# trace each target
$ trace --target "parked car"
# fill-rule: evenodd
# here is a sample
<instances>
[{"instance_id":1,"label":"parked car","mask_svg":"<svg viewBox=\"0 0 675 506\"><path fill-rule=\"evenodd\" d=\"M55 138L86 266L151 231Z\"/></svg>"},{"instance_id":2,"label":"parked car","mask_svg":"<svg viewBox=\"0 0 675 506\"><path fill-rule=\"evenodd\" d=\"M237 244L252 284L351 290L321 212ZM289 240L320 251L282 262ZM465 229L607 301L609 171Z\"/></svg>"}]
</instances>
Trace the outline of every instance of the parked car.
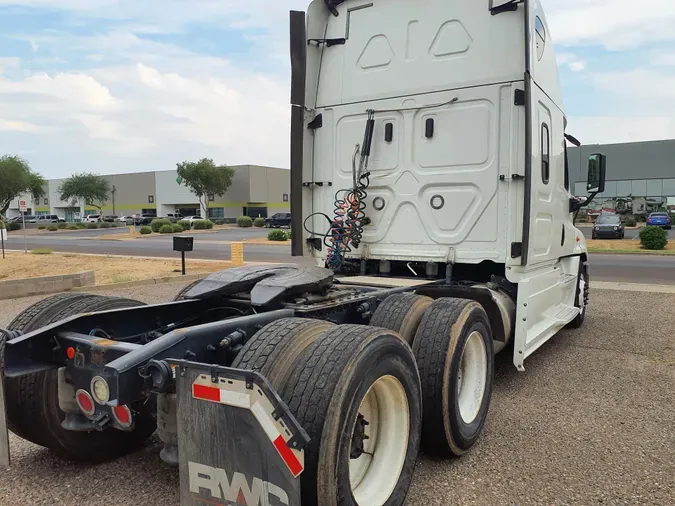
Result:
<instances>
[{"instance_id":1,"label":"parked car","mask_svg":"<svg viewBox=\"0 0 675 506\"><path fill-rule=\"evenodd\" d=\"M34 217L36 218L35 220L31 220L30 223L46 224L47 223L59 223L59 219L57 215L41 215Z\"/></svg>"},{"instance_id":2,"label":"parked car","mask_svg":"<svg viewBox=\"0 0 675 506\"><path fill-rule=\"evenodd\" d=\"M134 218L130 216L121 216L116 219L116 222L123 223L130 225L134 224Z\"/></svg>"},{"instance_id":3,"label":"parked car","mask_svg":"<svg viewBox=\"0 0 675 506\"><path fill-rule=\"evenodd\" d=\"M167 213L166 218L167 219L169 219L172 223L176 223L179 221L184 220L184 217L179 213Z\"/></svg>"},{"instance_id":4,"label":"parked car","mask_svg":"<svg viewBox=\"0 0 675 506\"><path fill-rule=\"evenodd\" d=\"M22 216L17 216L15 217L10 218L7 220L7 223L15 223L13 222L21 223L23 220ZM33 218L33 216L26 216L25 218L28 223L29 221L29 220Z\"/></svg>"},{"instance_id":5,"label":"parked car","mask_svg":"<svg viewBox=\"0 0 675 506\"><path fill-rule=\"evenodd\" d=\"M101 221L101 215L97 215L95 214L93 215L89 215L84 218L83 222L86 223L97 223Z\"/></svg>"},{"instance_id":6,"label":"parked car","mask_svg":"<svg viewBox=\"0 0 675 506\"><path fill-rule=\"evenodd\" d=\"M138 226L143 225L150 225L151 221L157 218L157 216L156 215L148 214L139 214L141 215L136 215L136 217L134 220L134 224Z\"/></svg>"},{"instance_id":7,"label":"parked car","mask_svg":"<svg viewBox=\"0 0 675 506\"><path fill-rule=\"evenodd\" d=\"M185 217L178 221L187 221L191 223L191 224L196 221L201 221L205 219L200 216L192 216L188 217Z\"/></svg>"},{"instance_id":8,"label":"parked car","mask_svg":"<svg viewBox=\"0 0 675 506\"><path fill-rule=\"evenodd\" d=\"M661 227L667 230L671 230L672 226L670 215L666 212L654 212L656 213L651 213L647 219L647 225Z\"/></svg>"},{"instance_id":9,"label":"parked car","mask_svg":"<svg viewBox=\"0 0 675 506\"><path fill-rule=\"evenodd\" d=\"M118 217L119 216L113 215L106 215L102 217L102 221L105 222L113 223L117 221Z\"/></svg>"},{"instance_id":10,"label":"parked car","mask_svg":"<svg viewBox=\"0 0 675 506\"><path fill-rule=\"evenodd\" d=\"M265 227L270 228L291 227L291 213L277 213L272 216L265 219Z\"/></svg>"},{"instance_id":11,"label":"parked car","mask_svg":"<svg viewBox=\"0 0 675 506\"><path fill-rule=\"evenodd\" d=\"M16 222L20 223L25 220L26 223L35 223L35 221L37 217L33 215L25 215L23 218L19 216L13 219Z\"/></svg>"},{"instance_id":12,"label":"parked car","mask_svg":"<svg viewBox=\"0 0 675 506\"><path fill-rule=\"evenodd\" d=\"M608 215L602 215L598 217L592 231L592 239L597 239L601 238L606 239L623 239L625 234L625 228L619 216L607 214Z\"/></svg>"}]
</instances>

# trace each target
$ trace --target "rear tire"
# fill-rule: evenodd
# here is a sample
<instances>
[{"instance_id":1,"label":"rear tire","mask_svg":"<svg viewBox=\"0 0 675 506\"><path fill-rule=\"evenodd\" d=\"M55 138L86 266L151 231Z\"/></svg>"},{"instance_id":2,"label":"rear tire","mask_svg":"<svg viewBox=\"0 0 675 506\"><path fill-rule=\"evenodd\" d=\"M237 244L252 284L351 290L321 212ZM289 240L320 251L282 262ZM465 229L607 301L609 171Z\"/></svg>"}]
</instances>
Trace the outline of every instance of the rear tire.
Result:
<instances>
[{"instance_id":1,"label":"rear tire","mask_svg":"<svg viewBox=\"0 0 675 506\"><path fill-rule=\"evenodd\" d=\"M320 335L336 326L326 321L297 318L286 318L272 322L259 331L246 343L233 362L231 367L259 372L268 379L274 388L278 390L284 386L295 367L295 362L305 349L313 343Z\"/></svg>"},{"instance_id":2,"label":"rear tire","mask_svg":"<svg viewBox=\"0 0 675 506\"><path fill-rule=\"evenodd\" d=\"M74 432L63 429L61 425L65 415L59 407L58 394L58 371L54 369L14 378L6 378L7 390L7 412L10 429L21 438L51 449L62 456L78 461L100 462L116 458L138 448L156 430L154 402L131 407L138 412L135 417L136 422L134 430L130 432L108 429L101 432ZM92 312L140 306L145 304L135 300L86 294L60 294L48 298L30 307L22 313L10 324L9 329L29 332L71 316L86 312Z\"/></svg>"},{"instance_id":3,"label":"rear tire","mask_svg":"<svg viewBox=\"0 0 675 506\"><path fill-rule=\"evenodd\" d=\"M305 469L301 477L302 505L330 504L371 506L402 505L409 489L418 452L421 426L421 391L419 377L411 350L397 334L383 329L353 325L342 325L326 331L305 350L296 362L294 370L281 394L295 417L312 439L305 449Z\"/></svg>"},{"instance_id":4,"label":"rear tire","mask_svg":"<svg viewBox=\"0 0 675 506\"><path fill-rule=\"evenodd\" d=\"M380 304L371 319L370 324L372 326L384 328L397 332L410 345L412 345L414 337L427 308L433 303L433 298L411 294L396 294L388 297Z\"/></svg>"},{"instance_id":5,"label":"rear tire","mask_svg":"<svg viewBox=\"0 0 675 506\"><path fill-rule=\"evenodd\" d=\"M487 314L479 303L469 300L449 298L442 298L437 300L428 308L415 337L413 348L422 380L424 414L423 419L422 448L428 453L443 456L461 456L473 446L482 432L490 404L494 372L492 332Z\"/></svg>"}]
</instances>

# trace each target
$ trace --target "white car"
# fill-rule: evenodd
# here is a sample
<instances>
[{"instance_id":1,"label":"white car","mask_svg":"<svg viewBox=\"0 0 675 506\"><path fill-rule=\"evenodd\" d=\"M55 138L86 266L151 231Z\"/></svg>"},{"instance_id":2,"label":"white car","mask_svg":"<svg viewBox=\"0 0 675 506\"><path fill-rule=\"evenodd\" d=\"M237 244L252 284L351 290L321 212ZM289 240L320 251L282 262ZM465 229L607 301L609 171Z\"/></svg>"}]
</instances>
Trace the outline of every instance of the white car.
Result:
<instances>
[{"instance_id":1,"label":"white car","mask_svg":"<svg viewBox=\"0 0 675 506\"><path fill-rule=\"evenodd\" d=\"M191 216L189 217L185 217L180 220L181 221L187 221L191 223L195 222L196 221L201 221L205 219L199 216Z\"/></svg>"},{"instance_id":2,"label":"white car","mask_svg":"<svg viewBox=\"0 0 675 506\"><path fill-rule=\"evenodd\" d=\"M134 218L130 216L122 216L116 219L117 222L122 223L129 224L133 224L134 220Z\"/></svg>"},{"instance_id":3,"label":"white car","mask_svg":"<svg viewBox=\"0 0 675 506\"><path fill-rule=\"evenodd\" d=\"M87 215L83 220L84 223L97 223L101 221L101 216L99 215Z\"/></svg>"}]
</instances>

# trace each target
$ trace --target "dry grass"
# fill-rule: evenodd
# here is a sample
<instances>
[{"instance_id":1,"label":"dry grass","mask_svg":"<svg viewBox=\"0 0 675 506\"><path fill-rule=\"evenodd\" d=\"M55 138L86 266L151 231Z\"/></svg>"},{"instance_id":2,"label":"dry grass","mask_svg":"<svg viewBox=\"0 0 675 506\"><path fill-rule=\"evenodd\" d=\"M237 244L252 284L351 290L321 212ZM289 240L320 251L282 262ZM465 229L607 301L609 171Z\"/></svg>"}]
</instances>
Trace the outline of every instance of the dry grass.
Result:
<instances>
[{"instance_id":1,"label":"dry grass","mask_svg":"<svg viewBox=\"0 0 675 506\"><path fill-rule=\"evenodd\" d=\"M8 253L6 261L0 260L0 280L17 279L31 277L51 276L61 274L70 274L90 270L95 270L96 285L113 284L155 278L171 276L180 276L181 259L161 259L127 258L51 253L48 258L29 254L17 253ZM207 273L229 268L229 262L211 262L187 259L186 264L186 270L187 274Z\"/></svg>"},{"instance_id":2,"label":"dry grass","mask_svg":"<svg viewBox=\"0 0 675 506\"><path fill-rule=\"evenodd\" d=\"M591 240L587 240L587 246L590 252L596 252L636 253L669 254L675 254L675 241L670 241L664 250L651 251L642 249L639 240L631 240L627 239L621 240Z\"/></svg>"},{"instance_id":3,"label":"dry grass","mask_svg":"<svg viewBox=\"0 0 675 506\"><path fill-rule=\"evenodd\" d=\"M277 245L281 246L286 245L291 245L291 240L283 241L271 241L264 237L262 238L257 238L247 239L238 242L243 242L246 244L254 244L273 245Z\"/></svg>"}]
</instances>

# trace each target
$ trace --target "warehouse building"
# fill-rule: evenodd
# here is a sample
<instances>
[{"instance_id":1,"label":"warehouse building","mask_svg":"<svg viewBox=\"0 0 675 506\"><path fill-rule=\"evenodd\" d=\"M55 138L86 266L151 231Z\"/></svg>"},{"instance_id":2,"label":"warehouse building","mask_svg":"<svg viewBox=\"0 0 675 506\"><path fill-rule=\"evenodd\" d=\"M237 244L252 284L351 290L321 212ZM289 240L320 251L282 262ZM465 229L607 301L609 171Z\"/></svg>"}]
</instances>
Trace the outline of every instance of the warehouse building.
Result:
<instances>
[{"instance_id":1,"label":"warehouse building","mask_svg":"<svg viewBox=\"0 0 675 506\"><path fill-rule=\"evenodd\" d=\"M120 174L103 176L110 184L112 190L109 199L103 206L103 215L130 216L141 214L151 214L159 217L177 213L187 216L201 215L199 202L196 196L181 182L176 170ZM232 166L235 171L232 184L225 195L216 196L210 200L208 207L209 218L233 221L239 216L266 217L276 212L290 212L290 172L284 169L251 165ZM53 214L68 221L76 221L87 215L99 213L96 207L61 201L58 196L58 189L63 179L48 180L44 198L34 203L30 197L22 197L28 204L27 214ZM7 214L9 218L20 215L18 198L11 204Z\"/></svg>"},{"instance_id":2,"label":"warehouse building","mask_svg":"<svg viewBox=\"0 0 675 506\"><path fill-rule=\"evenodd\" d=\"M589 214L598 214L604 210L637 215L645 215L663 208L675 209L675 140L599 145L590 145L569 149L569 158L571 189L576 196L586 196L587 162L590 154L601 153L607 156L606 190L597 196L589 208Z\"/></svg>"}]
</instances>

